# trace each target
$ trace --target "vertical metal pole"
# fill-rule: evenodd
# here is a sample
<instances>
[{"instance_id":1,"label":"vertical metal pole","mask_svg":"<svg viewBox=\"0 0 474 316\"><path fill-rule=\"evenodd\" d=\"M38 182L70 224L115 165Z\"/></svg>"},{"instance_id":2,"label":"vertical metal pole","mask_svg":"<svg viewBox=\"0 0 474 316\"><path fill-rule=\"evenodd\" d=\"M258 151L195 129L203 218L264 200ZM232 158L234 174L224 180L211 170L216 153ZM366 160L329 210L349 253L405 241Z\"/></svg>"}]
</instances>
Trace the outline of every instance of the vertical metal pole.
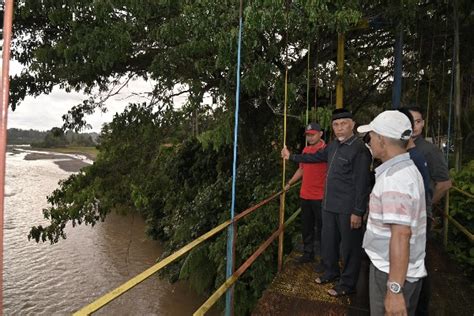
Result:
<instances>
[{"instance_id":1,"label":"vertical metal pole","mask_svg":"<svg viewBox=\"0 0 474 316\"><path fill-rule=\"evenodd\" d=\"M429 120L431 115L430 114L430 104L431 86L433 75L432 63L433 59L434 47L434 39L433 37L432 42L430 58L429 82L428 86L427 105L427 106L425 122L425 138L429 137L428 136L429 124L431 123ZM433 140L437 139L436 138L436 135L433 135ZM434 144L438 142L434 141Z\"/></svg>"},{"instance_id":2,"label":"vertical metal pole","mask_svg":"<svg viewBox=\"0 0 474 316\"><path fill-rule=\"evenodd\" d=\"M416 89L415 95L416 93L415 100L415 106L418 106L419 94L420 83L420 79L418 77L420 71L421 65L422 43L423 45L423 35L420 35L420 40L419 49L417 57L418 58L417 67ZM428 128L425 124L425 130L429 129ZM428 116L428 115L429 114L425 115Z\"/></svg>"},{"instance_id":3,"label":"vertical metal pole","mask_svg":"<svg viewBox=\"0 0 474 316\"><path fill-rule=\"evenodd\" d=\"M445 249L447 248L448 238L448 230L449 218L448 220L449 212L449 200L450 196L449 189L445 197L444 221L443 230L443 244Z\"/></svg>"},{"instance_id":4,"label":"vertical metal pole","mask_svg":"<svg viewBox=\"0 0 474 316\"><path fill-rule=\"evenodd\" d=\"M306 111L306 119L305 124L308 125L309 121L309 105L310 87L310 73L311 75L310 66L310 52L311 46L312 45L308 44L308 52L307 57L308 55L307 66L307 88Z\"/></svg>"},{"instance_id":5,"label":"vertical metal pole","mask_svg":"<svg viewBox=\"0 0 474 316\"><path fill-rule=\"evenodd\" d=\"M337 75L336 98L336 108L343 108L343 87L344 65L344 34L339 32L338 37L337 62Z\"/></svg>"},{"instance_id":6,"label":"vertical metal pole","mask_svg":"<svg viewBox=\"0 0 474 316\"><path fill-rule=\"evenodd\" d=\"M399 32L395 39L394 54L394 78L392 94L392 108L397 110L400 106L401 101L402 79L402 62L403 40L403 28L400 24L399 28Z\"/></svg>"},{"instance_id":7,"label":"vertical metal pole","mask_svg":"<svg viewBox=\"0 0 474 316\"><path fill-rule=\"evenodd\" d=\"M236 89L236 101L234 119L234 135L233 158L232 181L232 188L231 219L233 221L235 214L235 206L236 184L236 173L237 155L238 133L239 103L240 105L240 72L241 50L241 46L243 22L242 14L243 0L240 1L239 25L238 48L237 52ZM235 223L234 223L228 227L227 243L227 251L226 280L232 276L234 270L235 254L235 237L234 233ZM226 291L226 304L225 315L229 316L233 315L234 297L234 286L233 286Z\"/></svg>"},{"instance_id":8,"label":"vertical metal pole","mask_svg":"<svg viewBox=\"0 0 474 316\"><path fill-rule=\"evenodd\" d=\"M280 272L282 268L283 258L284 229L285 207L285 203L286 193L285 189L286 177L286 161L287 160L283 159L282 182L282 193L280 197L279 220L279 227L280 231L279 235L278 252L278 272ZM283 143L283 147L286 147L286 139L287 119L288 83L288 67L286 67L285 76L285 89L284 110Z\"/></svg>"},{"instance_id":9,"label":"vertical metal pole","mask_svg":"<svg viewBox=\"0 0 474 316\"><path fill-rule=\"evenodd\" d=\"M456 49L457 48L453 47L453 56L452 60L451 77L451 83L449 99L449 104L448 125L447 137L446 146L446 161L449 168L449 155L451 144L451 131L452 113L452 109L454 90L454 82L456 69L455 66L455 57Z\"/></svg>"},{"instance_id":10,"label":"vertical metal pole","mask_svg":"<svg viewBox=\"0 0 474 316\"><path fill-rule=\"evenodd\" d=\"M454 60L455 70L454 93L454 143L455 147L454 158L454 166L456 171L459 171L461 166L462 150L463 139L461 129L461 87L460 71L461 73L459 54L460 43L459 34L459 22L458 1L454 0L453 3L454 29Z\"/></svg>"},{"instance_id":11,"label":"vertical metal pole","mask_svg":"<svg viewBox=\"0 0 474 316\"><path fill-rule=\"evenodd\" d=\"M278 272L280 272L282 268L283 258L284 225L285 205L286 190L285 192L286 174L286 160L282 158L282 193L280 197L279 220L279 228L278 257ZM284 94L284 106L283 129L283 147L286 147L287 121L287 115L288 93L288 65L289 61L288 54L288 48L289 34L288 30L289 16L289 10L288 6L289 2L287 2L286 13L286 42L285 71Z\"/></svg>"},{"instance_id":12,"label":"vertical metal pole","mask_svg":"<svg viewBox=\"0 0 474 316\"><path fill-rule=\"evenodd\" d=\"M319 42L317 42L315 47L314 58L314 80L315 84L314 91L314 104L313 108L316 110L318 105L318 101L317 94L319 85L318 70L318 56L319 58L318 52L319 46Z\"/></svg>"},{"instance_id":13,"label":"vertical metal pole","mask_svg":"<svg viewBox=\"0 0 474 316\"><path fill-rule=\"evenodd\" d=\"M13 7L13 0L6 0L4 7L3 41L2 68L2 76L0 89L1 91L0 110L1 114L0 123L0 192L0 269L1 273L0 278L0 315L3 315L3 273L4 231L4 196L5 174L6 152L7 125L9 97L9 72L10 52L12 29Z\"/></svg>"}]
</instances>

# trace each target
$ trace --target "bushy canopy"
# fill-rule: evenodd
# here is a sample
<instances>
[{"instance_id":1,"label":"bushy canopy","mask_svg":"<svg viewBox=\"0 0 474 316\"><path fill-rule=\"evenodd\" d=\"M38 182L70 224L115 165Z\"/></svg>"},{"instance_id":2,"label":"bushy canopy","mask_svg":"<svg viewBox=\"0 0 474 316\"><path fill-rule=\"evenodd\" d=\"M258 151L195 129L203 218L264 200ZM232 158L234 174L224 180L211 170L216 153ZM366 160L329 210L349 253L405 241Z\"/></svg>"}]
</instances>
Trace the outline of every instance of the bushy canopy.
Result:
<instances>
[{"instance_id":1,"label":"bushy canopy","mask_svg":"<svg viewBox=\"0 0 474 316\"><path fill-rule=\"evenodd\" d=\"M67 222L93 224L113 210L139 212L147 219L150 235L166 241L168 251L173 251L227 218L230 205L231 149L236 82L236 67L239 1L130 0L82 1L59 0L23 1L16 6L14 28L13 55L25 68L12 82L12 109L16 108L26 96L50 93L55 86L85 93L84 101L71 109L65 117L65 128L83 128L85 115L105 106L103 101L131 79L154 80L148 103L131 105L102 130L99 156L94 164L61 183L61 187L49 197L50 207L44 211L52 225L32 228L30 236L38 240L56 242L65 235L63 230ZM285 68L289 69L288 103L289 115L288 143L294 150L301 137L300 131L307 102L320 119L334 106L335 95L337 33L345 32L344 102L360 122L367 122L375 113L390 106L394 39L401 29L404 34L404 70L403 101L420 105L425 109L430 101L430 116L439 120L436 125L445 130L447 123L453 40L452 3L435 1L296 0L292 1L244 1L237 187L237 210L243 210L278 189L281 177L279 151L282 141L282 122ZM173 268L176 275L190 279L194 287L202 291L209 291L223 282L225 266L225 235L191 252L184 261ZM473 106L470 91L472 84L473 2L459 0L464 123L469 126ZM272 203L244 222L238 232L237 259L244 260L277 226L277 205ZM275 248L258 260L237 286L238 314L247 312L275 272ZM187 102L179 107L173 103L173 95L186 94ZM296 207L296 193L287 200L290 211ZM213 105L202 103L205 96L212 96Z\"/></svg>"}]
</instances>

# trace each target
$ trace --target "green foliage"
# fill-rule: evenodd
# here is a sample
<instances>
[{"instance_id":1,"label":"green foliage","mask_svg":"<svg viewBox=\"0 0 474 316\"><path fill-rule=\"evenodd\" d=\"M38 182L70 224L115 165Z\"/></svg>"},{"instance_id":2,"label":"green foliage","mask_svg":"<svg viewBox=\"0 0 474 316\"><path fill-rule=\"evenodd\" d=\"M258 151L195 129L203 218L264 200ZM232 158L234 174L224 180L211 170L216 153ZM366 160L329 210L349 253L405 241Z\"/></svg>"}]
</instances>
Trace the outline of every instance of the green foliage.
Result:
<instances>
[{"instance_id":1,"label":"green foliage","mask_svg":"<svg viewBox=\"0 0 474 316\"><path fill-rule=\"evenodd\" d=\"M182 279L188 280L191 287L199 293L206 293L212 286L214 282L215 276L215 268L212 261L209 261L209 254L208 245L204 245L206 246L201 246L192 250L186 258L181 268L179 278ZM200 273L195 273L196 271L200 271Z\"/></svg>"},{"instance_id":2,"label":"green foliage","mask_svg":"<svg viewBox=\"0 0 474 316\"><path fill-rule=\"evenodd\" d=\"M198 140L202 145L206 149L211 147L216 151L223 147L228 146L232 143L233 130L233 126L229 111L220 115L222 118L215 128L205 131L197 136Z\"/></svg>"},{"instance_id":3,"label":"green foliage","mask_svg":"<svg viewBox=\"0 0 474 316\"><path fill-rule=\"evenodd\" d=\"M325 108L319 107L315 109L313 108L308 111L308 119L309 123L312 122L318 122L323 130L331 130L331 126L332 108ZM306 113L302 113L299 119L303 122L307 121L306 120Z\"/></svg>"},{"instance_id":4,"label":"green foliage","mask_svg":"<svg viewBox=\"0 0 474 316\"><path fill-rule=\"evenodd\" d=\"M55 127L46 133L46 134L43 141L30 144L33 147L49 148L60 147L64 147L68 144L68 140L67 142L64 132L59 128Z\"/></svg>"},{"instance_id":5,"label":"green foliage","mask_svg":"<svg viewBox=\"0 0 474 316\"><path fill-rule=\"evenodd\" d=\"M92 137L98 134L77 133L70 131L65 132L60 128L56 127L45 133L41 133L40 135L45 134L41 140L32 141L29 143L32 147L41 148L62 148L67 146L84 147L92 147L96 145L96 143Z\"/></svg>"},{"instance_id":6,"label":"green foliage","mask_svg":"<svg viewBox=\"0 0 474 316\"><path fill-rule=\"evenodd\" d=\"M452 225L450 225L449 228L448 245L448 249L463 266L465 272L470 278L474 278L474 248L466 236ZM474 199L466 196L455 190L451 190L450 195L450 215L470 232L474 233ZM452 172L452 176L456 187L469 194L474 195L474 160L472 160L458 172Z\"/></svg>"},{"instance_id":7,"label":"green foliage","mask_svg":"<svg viewBox=\"0 0 474 316\"><path fill-rule=\"evenodd\" d=\"M133 211L135 205L141 205L132 201L132 193L148 176L150 171L148 166L151 159L160 159L160 149L156 142L156 136L154 126L154 114L135 105L131 105L125 112L115 117L114 121L105 127L101 135L102 141L99 154L94 164L83 169L80 173L72 175L66 180L60 182L60 188L54 191L47 199L51 206L43 211L46 218L51 221L50 226L45 227L39 226L32 229L28 237L43 241L48 240L52 243L58 242L59 238L65 238L64 229L68 222L72 222L73 226L81 223L94 225L98 220L103 219L112 210ZM137 139L153 144L151 148L144 147ZM137 211L146 214L149 210L150 204Z\"/></svg>"},{"instance_id":8,"label":"green foliage","mask_svg":"<svg viewBox=\"0 0 474 316\"><path fill-rule=\"evenodd\" d=\"M172 105L177 86L198 99L207 93L218 100L215 106L229 109L234 105L239 3L213 0L201 1L88 1L74 2L60 0L56 1L22 1L16 8L12 54L25 68L21 73L13 77L11 85L13 110L27 95L49 94L56 85L68 90L84 91L87 95L97 91L108 92L121 84L120 80L133 78L154 79L151 104L160 104L159 110L164 111ZM281 113L285 64L289 64L290 112L300 113L306 97L308 45L311 49L312 77L318 74L318 107L332 105L331 99L334 92L336 33L345 31L347 42L345 88L346 103L354 112L368 104L383 105L391 89L386 79L390 72L393 47L393 36L397 24L402 20L407 30L405 50L407 87L417 86L416 82L421 81L419 95L426 95L425 74L436 75L431 81L435 86L443 82L445 86L432 89L433 93L446 93L447 69L444 65L448 58L442 45L435 45L434 61L430 63L429 49L432 43L425 40L419 64L413 57L419 52L418 32L426 32L429 38L436 26L436 34L442 34L447 23L449 6L443 3L420 4L416 1L353 1L306 0L302 1L251 1L244 4L244 32L242 48L241 108L243 112L251 111L256 104L270 107ZM99 108L106 110L102 97L90 95L65 115L65 128L86 128L84 117ZM460 1L464 12L469 12L469 1ZM310 100L314 100L314 80L310 80L311 84ZM413 88L407 88L407 97L412 98ZM469 20L464 18L463 28L469 27ZM463 52L470 52L469 47L462 47ZM463 46L473 41L464 40ZM317 55L318 65L313 64ZM432 67L444 67L442 71ZM435 104L438 98L431 98Z\"/></svg>"},{"instance_id":9,"label":"green foliage","mask_svg":"<svg viewBox=\"0 0 474 316\"><path fill-rule=\"evenodd\" d=\"M14 128L9 128L7 131L7 141L9 145L25 144L29 144L43 141L45 136L46 136L46 132L34 130L30 129L31 130L25 130Z\"/></svg>"},{"instance_id":10,"label":"green foliage","mask_svg":"<svg viewBox=\"0 0 474 316\"><path fill-rule=\"evenodd\" d=\"M66 129L87 127L84 117L97 109L106 110L102 97L89 94L96 91L113 94L124 79L153 79L149 103L132 105L102 130L100 152L94 165L67 179L49 198L51 205L44 212L51 225L34 227L29 235L34 239L55 242L65 237L64 228L68 222L94 225L111 211L138 212L146 218L149 236L162 239L166 244L165 254L172 252L228 218L230 208L232 151L239 3L235 1L79 1L53 0L47 1L23 1L16 7L12 55L25 67L21 73L13 77L11 98L13 110L27 95L50 93L55 86L70 90L83 91L88 97L64 116ZM243 210L277 190L280 185L280 151L283 137L282 118L285 90L285 71L288 67L288 112L293 119L305 111L307 103L319 110L311 114L326 127L334 101L336 72L335 62L337 33L344 32L346 40L344 95L346 106L363 119L390 106L393 39L401 26L405 32L404 59L404 101L414 101L423 106L430 97L432 113L439 113L442 121L447 122L446 95L448 95L452 41L432 34L447 34L452 23L450 4L442 2L384 1L301 0L297 1L245 1L241 72L236 212ZM206 292L212 291L224 281L226 237L224 232L168 270L171 279L188 278L195 289ZM236 314L247 314L276 270L276 250L273 244L236 284ZM275 200L238 224L237 265L243 262L276 228L278 206ZM461 66L468 70L472 60L472 1L461 0ZM288 136L296 139L302 121L289 119ZM178 108L173 102L173 96L186 94L188 102ZM309 103L307 99L308 57L311 65ZM288 205L296 205L297 193L288 195ZM471 78L466 70L462 86L470 87ZM287 250L297 228L289 228ZM202 101L207 95L213 97L212 107Z\"/></svg>"},{"instance_id":11,"label":"green foliage","mask_svg":"<svg viewBox=\"0 0 474 316\"><path fill-rule=\"evenodd\" d=\"M164 256L178 249L229 218L231 191L231 145L207 147L193 137L181 132L187 128L187 121L178 122L172 117L162 118L151 110L137 105L130 105L124 113L116 115L113 122L104 127L101 136L100 151L94 164L60 183L60 187L48 199L50 206L44 210L44 215L50 222L48 226L36 226L31 229L29 236L37 241L48 241L55 243L65 236L64 229L68 223L93 225L114 210L118 212L138 212L146 219L149 235L165 242L166 248ZM248 152L247 156L239 156L239 163L237 171L236 208L237 213L262 200L276 191L280 184L280 159L277 151L269 151L266 145ZM225 280L226 233L223 232L186 256L183 260L168 268L165 274L173 280L180 278L189 280L192 287L202 293L210 293ZM237 229L236 266L241 264L277 229L279 204L278 199L271 202L240 222ZM239 314L247 314L276 272L276 246L275 242L236 284L236 297L239 301L237 309ZM291 226L287 231L286 251L291 250L291 242L296 232ZM253 133L272 136L273 123L262 131L256 125ZM297 194L288 196L288 205L297 205ZM217 126L222 122L217 114L213 126ZM167 143L178 135L183 135L173 143ZM294 209L289 207L288 213Z\"/></svg>"},{"instance_id":12,"label":"green foliage","mask_svg":"<svg viewBox=\"0 0 474 316\"><path fill-rule=\"evenodd\" d=\"M99 219L104 219L106 214L107 209L103 208L94 191L94 177L84 169L85 173L81 173L72 175L67 179L59 182L60 188L55 190L48 198L48 202L51 206L43 210L44 218L50 221L50 225L44 227L41 225L33 227L27 238L45 242L49 240L52 244L58 242L60 238L67 238L64 230L68 222L71 222L73 226L84 223L94 226Z\"/></svg>"}]
</instances>

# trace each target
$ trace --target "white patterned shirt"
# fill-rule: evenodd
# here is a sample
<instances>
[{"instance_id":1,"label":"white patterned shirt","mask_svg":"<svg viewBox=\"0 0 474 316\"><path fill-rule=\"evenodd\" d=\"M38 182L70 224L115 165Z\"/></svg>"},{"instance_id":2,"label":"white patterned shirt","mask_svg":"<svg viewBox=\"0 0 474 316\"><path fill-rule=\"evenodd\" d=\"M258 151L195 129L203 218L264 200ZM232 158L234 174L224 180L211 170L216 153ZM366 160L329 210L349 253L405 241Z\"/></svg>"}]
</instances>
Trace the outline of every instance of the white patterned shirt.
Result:
<instances>
[{"instance_id":1,"label":"white patterned shirt","mask_svg":"<svg viewBox=\"0 0 474 316\"><path fill-rule=\"evenodd\" d=\"M426 240L426 211L425 194L423 180L421 175L407 153L392 158L375 169L376 175L376 182L370 195L369 212L367 227L363 242L363 247L376 268L389 274L390 264L389 260L390 254L391 224L405 225L411 227L411 233L409 249L409 259L406 280L413 283L427 274L424 263Z\"/></svg>"}]
</instances>

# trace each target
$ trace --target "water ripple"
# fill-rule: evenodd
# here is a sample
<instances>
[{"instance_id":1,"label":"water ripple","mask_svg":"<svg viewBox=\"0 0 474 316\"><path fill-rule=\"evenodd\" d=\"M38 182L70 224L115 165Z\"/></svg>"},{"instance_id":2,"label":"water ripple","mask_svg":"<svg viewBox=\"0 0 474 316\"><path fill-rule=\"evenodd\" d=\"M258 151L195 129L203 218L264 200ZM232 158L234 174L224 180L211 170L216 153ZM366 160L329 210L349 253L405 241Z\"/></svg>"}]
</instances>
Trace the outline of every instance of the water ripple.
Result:
<instances>
[{"instance_id":1,"label":"water ripple","mask_svg":"<svg viewBox=\"0 0 474 316\"><path fill-rule=\"evenodd\" d=\"M24 160L26 152L7 155L6 186L9 193L5 200L4 299L4 315L68 315L96 299L152 265L161 252L160 245L156 242L148 240L144 235L144 222L136 217L109 216L105 223L100 223L94 228L81 226L76 228L67 227L67 239L53 245L28 241L27 235L31 227L39 224L46 225L47 221L43 218L42 209L47 207L46 196L58 187L58 180L66 178L71 174L58 168L52 160ZM182 284L172 285L153 277L99 311L97 315L164 315L190 315L204 300Z\"/></svg>"}]
</instances>

